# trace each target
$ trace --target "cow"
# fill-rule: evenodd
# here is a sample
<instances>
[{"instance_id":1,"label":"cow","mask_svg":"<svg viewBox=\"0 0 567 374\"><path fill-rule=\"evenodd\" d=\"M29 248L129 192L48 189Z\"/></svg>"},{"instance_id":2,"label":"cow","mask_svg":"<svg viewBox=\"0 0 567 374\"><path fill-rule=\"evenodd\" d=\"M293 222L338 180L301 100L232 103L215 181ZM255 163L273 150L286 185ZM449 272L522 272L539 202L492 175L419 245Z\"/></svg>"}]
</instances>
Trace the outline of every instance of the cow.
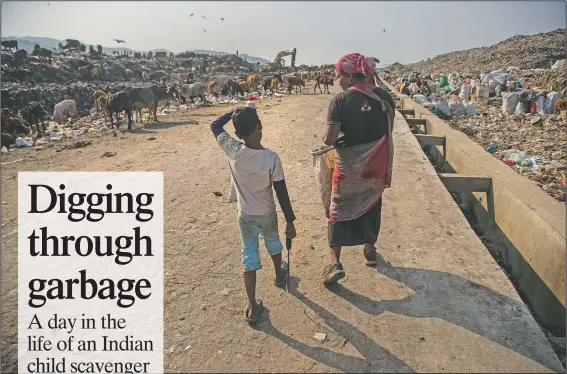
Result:
<instances>
[{"instance_id":1,"label":"cow","mask_svg":"<svg viewBox=\"0 0 567 374\"><path fill-rule=\"evenodd\" d=\"M108 98L110 94L108 95L107 96L106 94L99 97L98 98L96 102L97 110L97 112L99 107L102 111L103 115L106 115L106 110L103 109L107 108Z\"/></svg>"},{"instance_id":2,"label":"cow","mask_svg":"<svg viewBox=\"0 0 567 374\"><path fill-rule=\"evenodd\" d=\"M46 48L45 48L39 47L41 48L34 48L33 52L32 50L32 55L37 55L42 58L47 58L49 63L51 63L52 53L52 51Z\"/></svg>"},{"instance_id":3,"label":"cow","mask_svg":"<svg viewBox=\"0 0 567 374\"><path fill-rule=\"evenodd\" d=\"M245 91L244 91L241 85L233 80L230 80L225 83L225 86L223 94L228 94L233 98L234 98L239 94L243 96Z\"/></svg>"},{"instance_id":4,"label":"cow","mask_svg":"<svg viewBox=\"0 0 567 374\"><path fill-rule=\"evenodd\" d=\"M195 82L197 83L181 85L177 86L175 91L174 91L177 96L177 100L185 103L188 98L194 105L194 98L198 97L205 103L207 103L205 96L205 83L201 82Z\"/></svg>"},{"instance_id":5,"label":"cow","mask_svg":"<svg viewBox=\"0 0 567 374\"><path fill-rule=\"evenodd\" d=\"M212 95L216 97L224 90L226 86L227 82L232 80L232 77L228 76L213 76L206 80L206 87L208 92Z\"/></svg>"},{"instance_id":6,"label":"cow","mask_svg":"<svg viewBox=\"0 0 567 374\"><path fill-rule=\"evenodd\" d=\"M321 94L322 92L320 85L323 84L325 89L327 93L330 93L329 88L329 86L333 86L334 85L334 81L329 75L325 75L321 74L316 76L315 80L314 93L316 92L316 88L319 88Z\"/></svg>"},{"instance_id":7,"label":"cow","mask_svg":"<svg viewBox=\"0 0 567 374\"><path fill-rule=\"evenodd\" d=\"M153 115L154 121L158 122L157 117L157 100L155 96L154 91L149 87L140 87L136 88L132 88L128 89L131 98L132 108L133 111L136 111L138 117L142 123L141 110L145 108L149 109L150 113L150 121Z\"/></svg>"},{"instance_id":8,"label":"cow","mask_svg":"<svg viewBox=\"0 0 567 374\"><path fill-rule=\"evenodd\" d=\"M93 95L94 108L95 108L98 115L99 111L99 110L104 108L104 106L102 106L102 107L98 105L98 99L103 96L104 96L108 95L102 90L96 90Z\"/></svg>"},{"instance_id":9,"label":"cow","mask_svg":"<svg viewBox=\"0 0 567 374\"><path fill-rule=\"evenodd\" d=\"M288 75L283 77L284 83L286 85L288 93L292 94L291 93L292 88L294 87L296 88L296 92L297 94L297 89L299 86L299 92L302 93L302 89L305 85L305 83L301 78L290 75Z\"/></svg>"},{"instance_id":10,"label":"cow","mask_svg":"<svg viewBox=\"0 0 567 374\"><path fill-rule=\"evenodd\" d=\"M235 82L239 85L243 92L250 92L250 88L248 84L245 80L241 80L237 82Z\"/></svg>"},{"instance_id":11,"label":"cow","mask_svg":"<svg viewBox=\"0 0 567 374\"><path fill-rule=\"evenodd\" d=\"M131 129L133 121L132 116L132 100L129 91L121 91L114 94L109 94L107 97L107 109L110 115L111 127L112 128L114 127L113 118L113 113L118 117L119 113L125 111L127 115L128 119L128 129ZM117 125L118 128L118 122Z\"/></svg>"},{"instance_id":12,"label":"cow","mask_svg":"<svg viewBox=\"0 0 567 374\"><path fill-rule=\"evenodd\" d=\"M18 48L18 41L16 40L3 40L5 41L1 41L1 46L10 51L13 49L13 48L17 50Z\"/></svg>"},{"instance_id":13,"label":"cow","mask_svg":"<svg viewBox=\"0 0 567 374\"><path fill-rule=\"evenodd\" d=\"M27 56L27 52L25 49L21 49L14 52L13 56L15 60L22 60L26 58Z\"/></svg>"},{"instance_id":14,"label":"cow","mask_svg":"<svg viewBox=\"0 0 567 374\"><path fill-rule=\"evenodd\" d=\"M66 39L66 45L62 47L64 48L62 49L74 49L78 50L81 49L81 45L80 41L73 39Z\"/></svg>"},{"instance_id":15,"label":"cow","mask_svg":"<svg viewBox=\"0 0 567 374\"><path fill-rule=\"evenodd\" d=\"M60 124L66 119L70 117L75 118L79 118L77 111L76 104L74 100L67 99L62 101L54 106L54 112L51 120Z\"/></svg>"},{"instance_id":16,"label":"cow","mask_svg":"<svg viewBox=\"0 0 567 374\"><path fill-rule=\"evenodd\" d=\"M274 86L276 92L278 87L279 83L283 83L282 75L276 74L274 76L270 76L265 78L263 87L265 92L269 89L273 94L274 90Z\"/></svg>"},{"instance_id":17,"label":"cow","mask_svg":"<svg viewBox=\"0 0 567 374\"><path fill-rule=\"evenodd\" d=\"M134 88L130 90L130 93L132 101L132 106L133 110L136 110L137 118L139 118L141 123L142 121L141 109L148 108L150 111L150 120L153 113L154 122L159 122L157 118L157 105L162 100L173 99L173 89L154 85L146 88Z\"/></svg>"},{"instance_id":18,"label":"cow","mask_svg":"<svg viewBox=\"0 0 567 374\"><path fill-rule=\"evenodd\" d=\"M250 74L247 78L247 83L249 84L250 88L251 91L256 90L260 84L261 83L261 79L260 75L256 74Z\"/></svg>"},{"instance_id":19,"label":"cow","mask_svg":"<svg viewBox=\"0 0 567 374\"><path fill-rule=\"evenodd\" d=\"M47 113L43 108L41 104L36 101L30 102L23 108L18 113L30 126L33 129L32 125L35 124L37 129L38 137L41 137L45 130L44 117ZM40 132L39 121L42 125L42 129Z\"/></svg>"},{"instance_id":20,"label":"cow","mask_svg":"<svg viewBox=\"0 0 567 374\"><path fill-rule=\"evenodd\" d=\"M155 58L166 58L167 56L167 52L155 52Z\"/></svg>"}]
</instances>

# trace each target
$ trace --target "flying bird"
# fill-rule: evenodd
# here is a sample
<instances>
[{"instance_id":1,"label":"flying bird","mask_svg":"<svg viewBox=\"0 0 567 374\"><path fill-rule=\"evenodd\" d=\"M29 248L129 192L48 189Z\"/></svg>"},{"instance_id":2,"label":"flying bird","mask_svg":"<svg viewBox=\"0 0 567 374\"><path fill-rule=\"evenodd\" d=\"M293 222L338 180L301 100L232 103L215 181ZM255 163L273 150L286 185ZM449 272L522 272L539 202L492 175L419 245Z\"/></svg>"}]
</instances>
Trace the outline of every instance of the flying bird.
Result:
<instances>
[{"instance_id":1,"label":"flying bird","mask_svg":"<svg viewBox=\"0 0 567 374\"><path fill-rule=\"evenodd\" d=\"M203 31L206 32L207 32L207 30L203 28Z\"/></svg>"},{"instance_id":2,"label":"flying bird","mask_svg":"<svg viewBox=\"0 0 567 374\"><path fill-rule=\"evenodd\" d=\"M387 30L383 29L383 33L384 32Z\"/></svg>"},{"instance_id":3,"label":"flying bird","mask_svg":"<svg viewBox=\"0 0 567 374\"><path fill-rule=\"evenodd\" d=\"M221 21L224 21L224 18L221 17Z\"/></svg>"},{"instance_id":4,"label":"flying bird","mask_svg":"<svg viewBox=\"0 0 567 374\"><path fill-rule=\"evenodd\" d=\"M191 17L195 14L193 12L189 17Z\"/></svg>"},{"instance_id":5,"label":"flying bird","mask_svg":"<svg viewBox=\"0 0 567 374\"><path fill-rule=\"evenodd\" d=\"M117 43L125 43L125 41L124 40L114 39Z\"/></svg>"},{"instance_id":6,"label":"flying bird","mask_svg":"<svg viewBox=\"0 0 567 374\"><path fill-rule=\"evenodd\" d=\"M207 19L207 18L201 15L201 16L203 19Z\"/></svg>"}]
</instances>

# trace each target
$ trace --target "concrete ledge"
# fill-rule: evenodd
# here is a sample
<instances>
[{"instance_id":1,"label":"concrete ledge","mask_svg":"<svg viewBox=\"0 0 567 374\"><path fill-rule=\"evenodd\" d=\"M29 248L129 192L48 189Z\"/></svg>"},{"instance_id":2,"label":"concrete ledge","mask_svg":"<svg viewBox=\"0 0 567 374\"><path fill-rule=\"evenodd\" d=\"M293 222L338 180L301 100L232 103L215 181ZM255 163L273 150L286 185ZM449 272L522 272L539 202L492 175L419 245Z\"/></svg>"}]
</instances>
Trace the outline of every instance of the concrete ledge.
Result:
<instances>
[{"instance_id":1,"label":"concrete ledge","mask_svg":"<svg viewBox=\"0 0 567 374\"><path fill-rule=\"evenodd\" d=\"M413 109L408 109L403 107L403 98L400 97L400 101L403 109L399 109L398 111L404 116L409 115L415 115L415 113Z\"/></svg>"},{"instance_id":2,"label":"concrete ledge","mask_svg":"<svg viewBox=\"0 0 567 374\"><path fill-rule=\"evenodd\" d=\"M565 337L566 321L565 305L566 293L565 280L566 236L565 205L544 193L534 182L520 175L490 154L463 133L454 129L427 109L403 94L399 94L401 107L400 113L415 112L415 118L426 119L426 134L446 137L446 153L441 154L439 147L431 147L431 153L434 159L442 161L446 160L443 171L454 172L465 175L480 175L492 178L492 201L483 193L461 193L461 198L473 211L479 224L489 239L500 248L503 259L510 267L527 302L542 321L545 327L557 335Z\"/></svg>"},{"instance_id":3,"label":"concrete ledge","mask_svg":"<svg viewBox=\"0 0 567 374\"><path fill-rule=\"evenodd\" d=\"M418 134L420 135L416 135L416 137L420 145L444 145L447 139L443 136L439 136L431 135Z\"/></svg>"},{"instance_id":4,"label":"concrete ledge","mask_svg":"<svg viewBox=\"0 0 567 374\"><path fill-rule=\"evenodd\" d=\"M441 173L438 175L442 182L449 192L489 192L491 185L491 180L490 178L475 176L465 176L454 174Z\"/></svg>"}]
</instances>

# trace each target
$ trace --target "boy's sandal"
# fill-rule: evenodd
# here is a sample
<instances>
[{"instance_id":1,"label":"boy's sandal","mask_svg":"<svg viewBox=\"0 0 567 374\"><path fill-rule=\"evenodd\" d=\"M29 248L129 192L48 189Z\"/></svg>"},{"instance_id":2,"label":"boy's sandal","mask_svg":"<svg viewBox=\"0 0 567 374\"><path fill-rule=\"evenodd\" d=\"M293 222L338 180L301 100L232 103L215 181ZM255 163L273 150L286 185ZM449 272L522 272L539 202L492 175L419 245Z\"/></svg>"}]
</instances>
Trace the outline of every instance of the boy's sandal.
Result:
<instances>
[{"instance_id":1,"label":"boy's sandal","mask_svg":"<svg viewBox=\"0 0 567 374\"><path fill-rule=\"evenodd\" d=\"M263 310L263 304L262 300L257 300L256 303L258 307L258 312L254 315L249 315L250 311L249 305L246 309L245 315L246 317L246 321L250 324L254 324L258 322L259 317Z\"/></svg>"},{"instance_id":2,"label":"boy's sandal","mask_svg":"<svg viewBox=\"0 0 567 374\"><path fill-rule=\"evenodd\" d=\"M281 280L277 281L279 280L274 279L274 283L276 287L282 287L286 285L286 282L289 275L289 268L288 264L284 261L282 261L281 266L281 267L283 274Z\"/></svg>"}]
</instances>

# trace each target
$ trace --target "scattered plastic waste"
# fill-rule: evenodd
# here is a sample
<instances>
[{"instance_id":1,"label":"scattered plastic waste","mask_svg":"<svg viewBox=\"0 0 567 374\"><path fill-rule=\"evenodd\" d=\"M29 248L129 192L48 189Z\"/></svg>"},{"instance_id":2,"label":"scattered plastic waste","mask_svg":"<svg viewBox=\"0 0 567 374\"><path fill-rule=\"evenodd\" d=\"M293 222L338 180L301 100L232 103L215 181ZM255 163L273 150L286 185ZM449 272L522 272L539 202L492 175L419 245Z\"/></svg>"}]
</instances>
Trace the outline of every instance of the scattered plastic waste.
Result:
<instances>
[{"instance_id":1,"label":"scattered plastic waste","mask_svg":"<svg viewBox=\"0 0 567 374\"><path fill-rule=\"evenodd\" d=\"M495 153L498 149L498 145L494 144L492 144L486 148L486 151L490 153Z\"/></svg>"},{"instance_id":2,"label":"scattered plastic waste","mask_svg":"<svg viewBox=\"0 0 567 374\"><path fill-rule=\"evenodd\" d=\"M19 148L30 147L34 144L31 138L22 138L20 137L16 139L15 146Z\"/></svg>"}]
</instances>

